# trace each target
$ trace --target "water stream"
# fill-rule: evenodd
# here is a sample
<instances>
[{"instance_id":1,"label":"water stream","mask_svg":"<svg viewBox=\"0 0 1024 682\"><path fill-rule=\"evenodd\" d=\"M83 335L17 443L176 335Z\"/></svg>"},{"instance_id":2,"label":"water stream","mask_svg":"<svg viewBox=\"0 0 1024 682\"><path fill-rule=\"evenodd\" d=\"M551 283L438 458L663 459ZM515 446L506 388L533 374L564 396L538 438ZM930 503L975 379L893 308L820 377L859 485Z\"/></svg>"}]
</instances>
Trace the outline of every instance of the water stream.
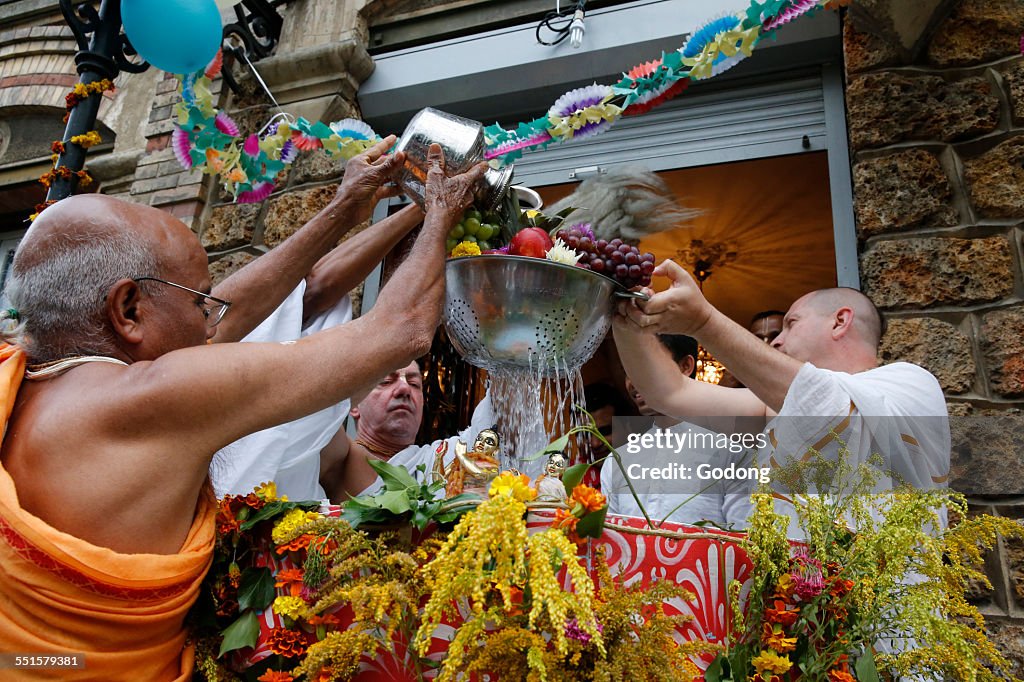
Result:
<instances>
[{"instance_id":1,"label":"water stream","mask_svg":"<svg viewBox=\"0 0 1024 682\"><path fill-rule=\"evenodd\" d=\"M498 429L501 442L501 470L513 468L533 479L542 472L546 461L543 457L528 462L530 457L541 451L545 446L563 435L573 427L586 421L586 417L576 406L585 406L582 375L579 367L569 367L563 362L547 359L537 359L531 355L528 368L493 368L489 370L491 401L498 419Z\"/></svg>"}]
</instances>

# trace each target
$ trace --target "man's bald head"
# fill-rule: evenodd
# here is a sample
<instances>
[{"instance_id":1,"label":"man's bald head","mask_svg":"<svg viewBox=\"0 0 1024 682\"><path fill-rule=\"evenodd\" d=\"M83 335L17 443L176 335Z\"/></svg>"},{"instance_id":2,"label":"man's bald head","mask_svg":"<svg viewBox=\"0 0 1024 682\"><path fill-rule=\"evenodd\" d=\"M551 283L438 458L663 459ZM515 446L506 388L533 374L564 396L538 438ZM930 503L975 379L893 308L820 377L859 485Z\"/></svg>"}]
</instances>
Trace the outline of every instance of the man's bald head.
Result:
<instances>
[{"instance_id":1,"label":"man's bald head","mask_svg":"<svg viewBox=\"0 0 1024 682\"><path fill-rule=\"evenodd\" d=\"M814 309L823 314L830 314L842 308L850 308L854 314L854 329L860 339L876 349L885 331L885 322L874 303L868 297L858 290L846 287L837 287L811 292L809 302Z\"/></svg>"},{"instance_id":2,"label":"man's bald head","mask_svg":"<svg viewBox=\"0 0 1024 682\"><path fill-rule=\"evenodd\" d=\"M90 194L67 198L45 209L37 218L19 245L11 270L6 293L24 321L16 336L7 338L24 345L32 362L43 362L71 355L101 354L110 355L113 351L113 342L104 309L108 292L118 281L150 276L160 276L185 262L190 263L204 257L193 232L171 215L151 207L127 202L102 195Z\"/></svg>"}]
</instances>

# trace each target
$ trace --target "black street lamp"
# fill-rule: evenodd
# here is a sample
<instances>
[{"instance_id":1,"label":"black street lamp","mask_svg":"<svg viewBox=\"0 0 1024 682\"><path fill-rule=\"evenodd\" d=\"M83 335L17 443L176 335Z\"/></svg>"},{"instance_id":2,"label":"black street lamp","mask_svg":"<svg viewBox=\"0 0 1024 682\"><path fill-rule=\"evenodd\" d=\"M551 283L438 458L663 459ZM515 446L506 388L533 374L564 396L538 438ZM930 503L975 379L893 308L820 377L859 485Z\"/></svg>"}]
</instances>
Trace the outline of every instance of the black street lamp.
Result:
<instances>
[{"instance_id":1,"label":"black street lamp","mask_svg":"<svg viewBox=\"0 0 1024 682\"><path fill-rule=\"evenodd\" d=\"M74 8L71 0L59 0L61 10L78 43L79 50L75 58L81 84L87 85L107 79L112 82L121 72L142 73L151 66L145 61L134 62L129 59L137 54L122 29L120 0L101 0L98 12L90 3L83 3ZM63 148L58 155L47 196L48 203L71 196L79 179L78 172L84 169L86 148L70 141L74 137L94 130L103 92L92 92L70 109L63 140ZM250 62L269 55L280 36L282 20L274 8L286 0L241 0L234 8L238 21L224 27L223 35L239 35Z\"/></svg>"},{"instance_id":2,"label":"black street lamp","mask_svg":"<svg viewBox=\"0 0 1024 682\"><path fill-rule=\"evenodd\" d=\"M127 38L121 31L120 0L102 0L98 12L90 4L80 4L76 10L72 6L72 0L60 0L61 10L78 43L79 50L75 58L81 83L86 85L106 79L113 81L122 70L133 73L142 73L150 67L147 62L135 63L129 61L128 56L135 54ZM47 196L47 202L59 200L71 195L78 180L76 173L84 168L86 149L70 141L72 137L90 132L95 125L103 92L92 93L70 110L63 140L63 148L55 164L55 169L68 168L69 173L57 173L53 176Z\"/></svg>"}]
</instances>

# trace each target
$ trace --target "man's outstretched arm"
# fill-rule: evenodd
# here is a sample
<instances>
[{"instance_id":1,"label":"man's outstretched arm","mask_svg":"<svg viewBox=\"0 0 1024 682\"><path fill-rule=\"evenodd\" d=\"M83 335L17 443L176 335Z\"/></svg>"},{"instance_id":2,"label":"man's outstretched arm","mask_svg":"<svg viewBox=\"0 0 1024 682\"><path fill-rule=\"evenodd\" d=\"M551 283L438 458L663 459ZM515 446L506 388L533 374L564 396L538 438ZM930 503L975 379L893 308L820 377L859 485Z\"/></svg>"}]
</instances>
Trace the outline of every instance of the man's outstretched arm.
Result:
<instances>
[{"instance_id":1,"label":"man's outstretched arm","mask_svg":"<svg viewBox=\"0 0 1024 682\"><path fill-rule=\"evenodd\" d=\"M303 302L303 318L304 322L334 307L341 298L365 279L392 248L411 230L422 222L425 213L417 206L412 203L397 213L382 220L337 246L315 264L306 279L306 287Z\"/></svg>"},{"instance_id":2,"label":"man's outstretched arm","mask_svg":"<svg viewBox=\"0 0 1024 682\"><path fill-rule=\"evenodd\" d=\"M212 292L214 296L231 301L233 305L231 312L218 327L213 343L239 341L272 313L324 255L328 253L345 233L368 219L378 196L378 191L403 164L404 154L385 154L395 141L394 135L389 137L352 159L346 165L343 180L331 202L305 225L280 245L224 280Z\"/></svg>"}]
</instances>

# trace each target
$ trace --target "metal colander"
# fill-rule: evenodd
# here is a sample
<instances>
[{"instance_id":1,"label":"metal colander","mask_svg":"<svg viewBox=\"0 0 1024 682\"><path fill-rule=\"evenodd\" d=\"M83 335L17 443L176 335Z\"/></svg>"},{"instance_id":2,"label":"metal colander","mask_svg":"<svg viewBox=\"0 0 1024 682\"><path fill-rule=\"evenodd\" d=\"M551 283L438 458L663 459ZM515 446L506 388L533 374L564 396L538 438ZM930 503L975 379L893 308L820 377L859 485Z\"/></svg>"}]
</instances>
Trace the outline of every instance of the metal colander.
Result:
<instances>
[{"instance_id":1,"label":"metal colander","mask_svg":"<svg viewBox=\"0 0 1024 682\"><path fill-rule=\"evenodd\" d=\"M498 255L483 255L448 260L446 264L446 302L443 320L450 340L458 352L471 364L488 370L526 368L549 375L578 368L594 354L608 331L616 297L643 297L628 291L612 279L585 269L530 257Z\"/></svg>"}]
</instances>

